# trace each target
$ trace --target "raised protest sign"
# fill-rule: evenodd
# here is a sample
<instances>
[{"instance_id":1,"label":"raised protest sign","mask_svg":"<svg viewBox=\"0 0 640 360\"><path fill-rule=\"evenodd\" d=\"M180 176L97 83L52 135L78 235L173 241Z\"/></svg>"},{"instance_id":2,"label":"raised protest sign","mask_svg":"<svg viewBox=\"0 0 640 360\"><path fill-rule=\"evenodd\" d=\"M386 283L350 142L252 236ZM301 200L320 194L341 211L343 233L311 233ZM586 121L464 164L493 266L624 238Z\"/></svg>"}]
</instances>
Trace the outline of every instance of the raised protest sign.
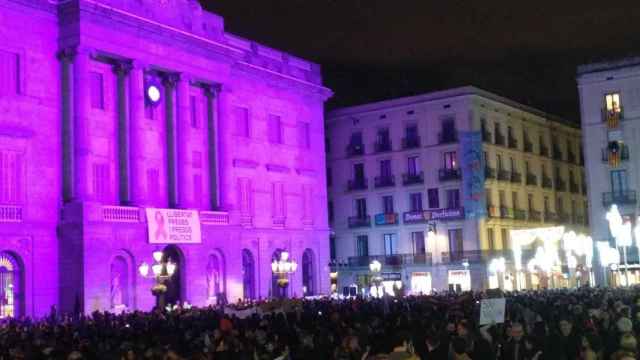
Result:
<instances>
[{"instance_id":1,"label":"raised protest sign","mask_svg":"<svg viewBox=\"0 0 640 360\"><path fill-rule=\"evenodd\" d=\"M498 298L494 299L485 299L481 301L480 316L479 325L484 325L494 323L503 323L505 315L505 307L506 303L505 298Z\"/></svg>"}]
</instances>

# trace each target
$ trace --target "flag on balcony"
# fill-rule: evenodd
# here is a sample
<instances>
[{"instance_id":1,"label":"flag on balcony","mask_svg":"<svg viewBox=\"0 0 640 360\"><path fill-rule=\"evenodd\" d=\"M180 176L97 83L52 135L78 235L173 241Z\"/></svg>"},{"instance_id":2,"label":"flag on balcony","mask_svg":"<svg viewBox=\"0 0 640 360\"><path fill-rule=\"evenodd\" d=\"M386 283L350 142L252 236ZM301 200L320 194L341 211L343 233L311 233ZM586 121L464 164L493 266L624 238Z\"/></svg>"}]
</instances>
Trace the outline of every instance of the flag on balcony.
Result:
<instances>
[{"instance_id":1,"label":"flag on balcony","mask_svg":"<svg viewBox=\"0 0 640 360\"><path fill-rule=\"evenodd\" d=\"M613 167L616 167L620 165L621 157L621 147L617 141L613 141L609 143L608 150L609 150L608 159L609 165Z\"/></svg>"},{"instance_id":2,"label":"flag on balcony","mask_svg":"<svg viewBox=\"0 0 640 360\"><path fill-rule=\"evenodd\" d=\"M604 110L606 111L606 115L608 127L609 129L613 129L618 127L620 118L620 112L617 110Z\"/></svg>"}]
</instances>

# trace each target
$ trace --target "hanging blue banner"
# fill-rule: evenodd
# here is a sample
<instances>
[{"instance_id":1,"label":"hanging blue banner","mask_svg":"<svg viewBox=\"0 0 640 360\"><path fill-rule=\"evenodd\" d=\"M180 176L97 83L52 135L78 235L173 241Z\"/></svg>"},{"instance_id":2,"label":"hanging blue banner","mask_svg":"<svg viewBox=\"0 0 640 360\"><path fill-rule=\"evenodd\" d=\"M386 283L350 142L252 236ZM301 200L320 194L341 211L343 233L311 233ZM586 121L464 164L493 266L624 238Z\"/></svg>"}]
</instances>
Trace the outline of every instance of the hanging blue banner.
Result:
<instances>
[{"instance_id":1,"label":"hanging blue banner","mask_svg":"<svg viewBox=\"0 0 640 360\"><path fill-rule=\"evenodd\" d=\"M460 132L461 149L462 153L461 160L461 165L463 177L463 183L464 211L466 219L481 219L487 216L485 188L485 164L482 145L482 137L480 131L472 131L470 132Z\"/></svg>"}]
</instances>

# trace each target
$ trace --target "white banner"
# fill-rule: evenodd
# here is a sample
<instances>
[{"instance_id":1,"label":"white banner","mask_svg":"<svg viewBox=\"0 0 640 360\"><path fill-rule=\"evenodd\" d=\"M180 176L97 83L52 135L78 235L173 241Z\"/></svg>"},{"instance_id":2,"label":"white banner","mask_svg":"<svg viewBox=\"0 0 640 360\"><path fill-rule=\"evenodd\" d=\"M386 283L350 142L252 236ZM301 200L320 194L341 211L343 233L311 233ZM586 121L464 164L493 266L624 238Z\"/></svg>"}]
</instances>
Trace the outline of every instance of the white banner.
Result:
<instances>
[{"instance_id":1,"label":"white banner","mask_svg":"<svg viewBox=\"0 0 640 360\"><path fill-rule=\"evenodd\" d=\"M148 235L149 243L156 244L196 244L201 243L201 231L198 211L194 210L160 209L149 208L145 208L146 212L148 228Z\"/></svg>"},{"instance_id":2,"label":"white banner","mask_svg":"<svg viewBox=\"0 0 640 360\"><path fill-rule=\"evenodd\" d=\"M505 298L497 298L495 299L485 299L481 300L480 317L479 321L479 325L484 325L493 323L497 324L500 323L504 323L505 313L505 307L506 303Z\"/></svg>"}]
</instances>

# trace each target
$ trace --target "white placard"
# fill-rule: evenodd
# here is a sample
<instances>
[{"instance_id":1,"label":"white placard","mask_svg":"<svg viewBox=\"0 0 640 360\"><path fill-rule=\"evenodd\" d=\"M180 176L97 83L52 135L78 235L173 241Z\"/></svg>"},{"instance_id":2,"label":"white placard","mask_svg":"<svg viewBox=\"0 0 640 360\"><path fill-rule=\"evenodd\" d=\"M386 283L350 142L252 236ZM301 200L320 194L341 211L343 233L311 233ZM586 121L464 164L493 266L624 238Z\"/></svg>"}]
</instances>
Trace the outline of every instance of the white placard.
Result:
<instances>
[{"instance_id":1,"label":"white placard","mask_svg":"<svg viewBox=\"0 0 640 360\"><path fill-rule=\"evenodd\" d=\"M145 208L146 212L148 228L148 235L149 243L156 244L197 244L201 243L201 231L198 211L194 210L160 209L149 208Z\"/></svg>"},{"instance_id":2,"label":"white placard","mask_svg":"<svg viewBox=\"0 0 640 360\"><path fill-rule=\"evenodd\" d=\"M505 298L497 298L495 299L485 299L481 301L480 316L479 325L484 325L494 323L496 324L504 322L505 312L505 305L506 303Z\"/></svg>"}]
</instances>

